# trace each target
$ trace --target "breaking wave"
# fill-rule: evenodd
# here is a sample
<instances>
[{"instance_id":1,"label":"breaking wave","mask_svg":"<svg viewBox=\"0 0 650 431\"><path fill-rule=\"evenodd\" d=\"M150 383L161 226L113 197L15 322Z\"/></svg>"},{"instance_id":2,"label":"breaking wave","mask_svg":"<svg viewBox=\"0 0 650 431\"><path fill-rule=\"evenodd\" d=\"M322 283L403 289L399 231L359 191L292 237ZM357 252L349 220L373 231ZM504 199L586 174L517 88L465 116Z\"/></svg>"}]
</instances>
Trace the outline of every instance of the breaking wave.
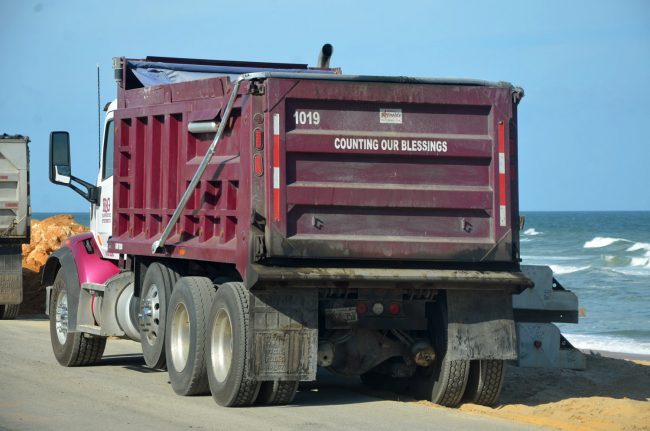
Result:
<instances>
[{"instance_id":1,"label":"breaking wave","mask_svg":"<svg viewBox=\"0 0 650 431\"><path fill-rule=\"evenodd\" d=\"M523 233L524 233L524 235L532 236L536 236L541 234L542 233L537 231L533 228L528 228L530 229L526 229Z\"/></svg>"},{"instance_id":2,"label":"breaking wave","mask_svg":"<svg viewBox=\"0 0 650 431\"><path fill-rule=\"evenodd\" d=\"M576 272L588 270L592 267L588 265L586 266L575 266L555 265L549 265L552 270L554 274L559 274L559 275L575 273Z\"/></svg>"},{"instance_id":3,"label":"breaking wave","mask_svg":"<svg viewBox=\"0 0 650 431\"><path fill-rule=\"evenodd\" d=\"M600 335L566 334L562 334L576 347L583 350L597 350L636 354L650 354L650 343L625 337L616 337Z\"/></svg>"},{"instance_id":4,"label":"breaking wave","mask_svg":"<svg viewBox=\"0 0 650 431\"><path fill-rule=\"evenodd\" d=\"M591 240L586 242L583 247L586 248L600 248L609 246L617 242L633 242L622 238L600 237L596 237Z\"/></svg>"},{"instance_id":5,"label":"breaking wave","mask_svg":"<svg viewBox=\"0 0 650 431\"><path fill-rule=\"evenodd\" d=\"M650 257L650 243L637 242L627 249L625 250L631 252L642 250L646 251L646 256Z\"/></svg>"}]
</instances>

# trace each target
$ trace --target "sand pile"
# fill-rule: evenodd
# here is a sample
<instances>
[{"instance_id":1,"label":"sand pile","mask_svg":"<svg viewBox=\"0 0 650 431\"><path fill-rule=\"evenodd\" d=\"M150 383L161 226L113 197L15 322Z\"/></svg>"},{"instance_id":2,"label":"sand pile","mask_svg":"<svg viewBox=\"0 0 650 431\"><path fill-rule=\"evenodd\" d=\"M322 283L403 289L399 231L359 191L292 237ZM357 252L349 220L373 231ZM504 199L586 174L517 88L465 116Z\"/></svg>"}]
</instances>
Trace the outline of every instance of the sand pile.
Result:
<instances>
[{"instance_id":1,"label":"sand pile","mask_svg":"<svg viewBox=\"0 0 650 431\"><path fill-rule=\"evenodd\" d=\"M506 420L568 431L650 430L650 361L633 361L604 357L596 353L587 357L587 369L583 371L508 367L502 395L497 406L492 408L470 404L466 404L459 408L460 412L497 417ZM418 402L433 407L432 403Z\"/></svg>"},{"instance_id":2,"label":"sand pile","mask_svg":"<svg viewBox=\"0 0 650 431\"><path fill-rule=\"evenodd\" d=\"M45 308L45 288L40 285L40 272L50 254L58 249L67 238L73 235L87 231L88 228L75 222L72 215L58 215L41 221L31 220L31 242L22 246L23 262L23 303L20 310L21 314L32 314L43 313Z\"/></svg>"}]
</instances>

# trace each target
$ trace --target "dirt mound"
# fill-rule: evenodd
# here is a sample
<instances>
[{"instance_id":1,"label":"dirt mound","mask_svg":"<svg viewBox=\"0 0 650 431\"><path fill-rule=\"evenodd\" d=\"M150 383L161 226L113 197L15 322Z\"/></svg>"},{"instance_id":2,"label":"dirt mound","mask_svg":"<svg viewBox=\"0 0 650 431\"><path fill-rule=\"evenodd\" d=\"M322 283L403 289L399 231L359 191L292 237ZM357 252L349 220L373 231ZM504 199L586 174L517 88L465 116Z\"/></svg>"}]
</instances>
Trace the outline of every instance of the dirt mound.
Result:
<instances>
[{"instance_id":1,"label":"dirt mound","mask_svg":"<svg viewBox=\"0 0 650 431\"><path fill-rule=\"evenodd\" d=\"M634 361L604 357L597 354L592 354L587 357L587 369L582 371L559 369L522 368L508 367L503 393L499 405L494 408L465 404L459 410L463 412L493 416L513 421L568 431L575 431L650 430L650 361Z\"/></svg>"},{"instance_id":2,"label":"dirt mound","mask_svg":"<svg viewBox=\"0 0 650 431\"><path fill-rule=\"evenodd\" d=\"M68 237L88 231L87 227L76 223L72 215L58 215L40 221L32 219L31 226L31 242L22 246L23 286L23 303L20 310L21 314L39 314L44 312L45 306L45 287L40 285L40 272L50 254L57 250Z\"/></svg>"}]
</instances>

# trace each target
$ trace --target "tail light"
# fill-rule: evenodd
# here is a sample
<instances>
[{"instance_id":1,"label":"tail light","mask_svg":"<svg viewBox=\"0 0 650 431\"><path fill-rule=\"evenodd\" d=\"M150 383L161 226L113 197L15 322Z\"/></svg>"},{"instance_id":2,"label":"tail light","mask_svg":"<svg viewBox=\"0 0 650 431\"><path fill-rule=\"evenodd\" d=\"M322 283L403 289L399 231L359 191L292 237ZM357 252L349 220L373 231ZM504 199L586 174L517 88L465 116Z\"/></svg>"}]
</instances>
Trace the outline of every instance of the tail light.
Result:
<instances>
[{"instance_id":1,"label":"tail light","mask_svg":"<svg viewBox=\"0 0 650 431\"><path fill-rule=\"evenodd\" d=\"M256 153L253 157L254 165L254 172L257 177L262 176L264 171L263 163L263 159L261 155L257 154Z\"/></svg>"},{"instance_id":2,"label":"tail light","mask_svg":"<svg viewBox=\"0 0 650 431\"><path fill-rule=\"evenodd\" d=\"M263 149L264 145L263 138L263 134L261 130L259 129L255 129L254 134L254 145L256 150L260 151Z\"/></svg>"}]
</instances>

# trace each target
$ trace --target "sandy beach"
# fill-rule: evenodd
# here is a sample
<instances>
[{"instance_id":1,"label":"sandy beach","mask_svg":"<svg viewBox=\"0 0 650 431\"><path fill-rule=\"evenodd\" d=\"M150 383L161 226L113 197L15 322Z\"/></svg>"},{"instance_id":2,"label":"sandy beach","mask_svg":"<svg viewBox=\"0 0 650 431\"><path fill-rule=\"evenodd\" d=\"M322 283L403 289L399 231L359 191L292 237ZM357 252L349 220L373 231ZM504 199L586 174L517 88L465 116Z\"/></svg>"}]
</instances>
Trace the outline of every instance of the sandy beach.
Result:
<instances>
[{"instance_id":1,"label":"sandy beach","mask_svg":"<svg viewBox=\"0 0 650 431\"><path fill-rule=\"evenodd\" d=\"M532 369L508 367L502 395L497 406L492 408L468 404L463 405L459 410L470 415L488 415L512 421L567 431L608 430L650 430L650 356L611 352L588 352L587 369L583 371L556 369ZM24 246L25 302L22 308L24 314L42 313L44 308L44 290L39 284L38 273L47 256L58 247L67 236L87 229L73 221L72 216L57 216L40 222L33 221L32 244ZM428 402L404 400L403 396L381 392L381 397L415 403L425 408L445 409Z\"/></svg>"},{"instance_id":2,"label":"sandy beach","mask_svg":"<svg viewBox=\"0 0 650 431\"><path fill-rule=\"evenodd\" d=\"M530 369L509 367L502 396L498 406L491 408L468 404L462 406L460 410L470 414L494 416L513 421L539 425L555 429L570 431L650 430L650 357L639 359L643 355L631 355L609 352L591 352L587 358L587 369L583 371L547 369ZM626 356L638 358L633 360L621 359Z\"/></svg>"}]
</instances>

